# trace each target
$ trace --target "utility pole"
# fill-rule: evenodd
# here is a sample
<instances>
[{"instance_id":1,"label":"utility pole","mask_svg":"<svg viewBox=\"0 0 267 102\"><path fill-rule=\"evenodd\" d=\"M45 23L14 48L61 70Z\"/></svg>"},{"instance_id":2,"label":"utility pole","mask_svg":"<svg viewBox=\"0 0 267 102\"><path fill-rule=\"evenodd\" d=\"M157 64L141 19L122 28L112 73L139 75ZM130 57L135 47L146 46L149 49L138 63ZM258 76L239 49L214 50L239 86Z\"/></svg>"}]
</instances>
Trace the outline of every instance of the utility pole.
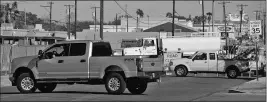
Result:
<instances>
[{"instance_id":1,"label":"utility pole","mask_svg":"<svg viewBox=\"0 0 267 102\"><path fill-rule=\"evenodd\" d=\"M117 31L117 24L118 26L117 21L117 12L116 14L116 18L115 22L116 26L116 33Z\"/></svg>"},{"instance_id":2,"label":"utility pole","mask_svg":"<svg viewBox=\"0 0 267 102\"><path fill-rule=\"evenodd\" d=\"M172 21L172 36L174 36L174 21L175 9L175 0L173 0L173 12L172 16L173 14Z\"/></svg>"},{"instance_id":3,"label":"utility pole","mask_svg":"<svg viewBox=\"0 0 267 102\"><path fill-rule=\"evenodd\" d=\"M27 16L26 15L26 11L24 7L24 22L25 28L27 24L26 21Z\"/></svg>"},{"instance_id":4,"label":"utility pole","mask_svg":"<svg viewBox=\"0 0 267 102\"><path fill-rule=\"evenodd\" d=\"M70 12L71 6L74 6L72 5L63 5L67 7L68 7L68 14L69 12L68 18L69 16L68 20L69 24L68 25L68 37L70 40L70 34L71 28L70 24L71 25L70 19L71 15Z\"/></svg>"},{"instance_id":5,"label":"utility pole","mask_svg":"<svg viewBox=\"0 0 267 102\"><path fill-rule=\"evenodd\" d=\"M100 0L100 37L102 41L103 39L103 28L104 14L104 0Z\"/></svg>"},{"instance_id":6,"label":"utility pole","mask_svg":"<svg viewBox=\"0 0 267 102\"><path fill-rule=\"evenodd\" d=\"M127 7L127 3L126 5L126 13L127 25L127 33L128 31L128 16Z\"/></svg>"},{"instance_id":7,"label":"utility pole","mask_svg":"<svg viewBox=\"0 0 267 102\"><path fill-rule=\"evenodd\" d=\"M256 20L260 20L259 17L260 19L260 15L261 11L257 10L253 12L256 13Z\"/></svg>"},{"instance_id":8,"label":"utility pole","mask_svg":"<svg viewBox=\"0 0 267 102\"><path fill-rule=\"evenodd\" d=\"M75 24L74 31L75 39L77 39L76 31L77 25L77 0L75 0Z\"/></svg>"},{"instance_id":9,"label":"utility pole","mask_svg":"<svg viewBox=\"0 0 267 102\"><path fill-rule=\"evenodd\" d=\"M212 2L212 32L214 32L214 17L215 15L214 8L215 4L214 6L214 0Z\"/></svg>"},{"instance_id":10,"label":"utility pole","mask_svg":"<svg viewBox=\"0 0 267 102\"><path fill-rule=\"evenodd\" d=\"M226 54L228 54L229 47L228 44L228 37L226 29L226 22L227 24L226 17L226 12L225 8L226 10L225 5L227 3L231 3L229 2L223 1L222 3L218 3L223 5L223 11L224 15L223 13L224 17L223 16L224 20L225 26L224 28L225 32L224 32L226 36L226 48L227 46Z\"/></svg>"},{"instance_id":11,"label":"utility pole","mask_svg":"<svg viewBox=\"0 0 267 102\"><path fill-rule=\"evenodd\" d=\"M242 4L240 5L236 5L241 7L240 16L240 29L239 34L241 34L242 28L242 21L243 17L242 19L243 15L243 7L245 6L249 6L247 5Z\"/></svg>"},{"instance_id":12,"label":"utility pole","mask_svg":"<svg viewBox=\"0 0 267 102\"><path fill-rule=\"evenodd\" d=\"M263 16L264 19L263 20L264 25L263 23L263 31L264 43L266 47L266 51L267 50L267 46L266 42L267 38L266 31L266 10L263 14L264 18ZM267 54L266 56L266 61L267 59Z\"/></svg>"},{"instance_id":13,"label":"utility pole","mask_svg":"<svg viewBox=\"0 0 267 102\"><path fill-rule=\"evenodd\" d=\"M101 8L99 7L93 7L90 9L94 9L95 12L94 13L95 18L94 22L95 26L95 33L96 31L96 25L97 21L96 12L96 8Z\"/></svg>"},{"instance_id":14,"label":"utility pole","mask_svg":"<svg viewBox=\"0 0 267 102\"><path fill-rule=\"evenodd\" d=\"M149 24L149 15L147 15L148 19L148 29L150 25Z\"/></svg>"},{"instance_id":15,"label":"utility pole","mask_svg":"<svg viewBox=\"0 0 267 102\"><path fill-rule=\"evenodd\" d=\"M50 9L50 15L49 13L50 17L50 29L48 30L52 31L52 4L54 4L52 1L51 2L47 2L51 5L49 6L42 6L41 4L41 7L49 7Z\"/></svg>"},{"instance_id":16,"label":"utility pole","mask_svg":"<svg viewBox=\"0 0 267 102\"><path fill-rule=\"evenodd\" d=\"M204 21L204 0L202 0L202 30L203 30L203 32L205 32L204 26L205 26L205 21ZM204 34L204 33L203 34Z\"/></svg>"}]
</instances>

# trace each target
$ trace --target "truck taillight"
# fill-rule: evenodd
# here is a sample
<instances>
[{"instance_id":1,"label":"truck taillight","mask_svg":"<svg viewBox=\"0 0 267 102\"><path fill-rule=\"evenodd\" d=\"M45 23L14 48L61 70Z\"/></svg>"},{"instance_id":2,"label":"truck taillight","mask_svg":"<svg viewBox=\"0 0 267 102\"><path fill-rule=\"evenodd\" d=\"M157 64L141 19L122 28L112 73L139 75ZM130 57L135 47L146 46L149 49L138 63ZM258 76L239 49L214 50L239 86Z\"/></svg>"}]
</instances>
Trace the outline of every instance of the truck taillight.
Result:
<instances>
[{"instance_id":1,"label":"truck taillight","mask_svg":"<svg viewBox=\"0 0 267 102\"><path fill-rule=\"evenodd\" d=\"M142 65L143 59L141 58L136 58L136 62L137 70L138 72L142 72L143 70L143 66Z\"/></svg>"}]
</instances>

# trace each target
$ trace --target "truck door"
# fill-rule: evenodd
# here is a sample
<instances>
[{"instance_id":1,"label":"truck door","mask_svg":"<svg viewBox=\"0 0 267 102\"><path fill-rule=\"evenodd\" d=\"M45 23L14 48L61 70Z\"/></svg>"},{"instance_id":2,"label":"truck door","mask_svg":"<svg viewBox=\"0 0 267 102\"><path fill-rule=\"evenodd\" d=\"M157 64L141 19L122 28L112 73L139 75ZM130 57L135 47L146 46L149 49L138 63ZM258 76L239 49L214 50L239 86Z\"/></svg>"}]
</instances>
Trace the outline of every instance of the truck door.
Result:
<instances>
[{"instance_id":1,"label":"truck door","mask_svg":"<svg viewBox=\"0 0 267 102\"><path fill-rule=\"evenodd\" d=\"M45 51L44 52L42 56L42 59L37 62L37 66L39 73L39 77L42 78L64 78L64 72L65 70L60 69L65 66L64 60L66 60L68 56L69 52L68 53L70 45L71 44L57 44L52 46Z\"/></svg>"},{"instance_id":2,"label":"truck door","mask_svg":"<svg viewBox=\"0 0 267 102\"><path fill-rule=\"evenodd\" d=\"M192 62L193 61L190 65L191 70L194 71L208 71L208 66L207 53L204 53L200 52L193 58Z\"/></svg>"},{"instance_id":3,"label":"truck door","mask_svg":"<svg viewBox=\"0 0 267 102\"><path fill-rule=\"evenodd\" d=\"M144 38L143 41L143 45L144 43L143 48L142 55L157 55L157 45L156 38Z\"/></svg>"},{"instance_id":4,"label":"truck door","mask_svg":"<svg viewBox=\"0 0 267 102\"><path fill-rule=\"evenodd\" d=\"M46 57L38 62L38 69L40 78L58 78L62 79L69 78L84 78L88 77L88 68L86 63L88 62L86 51L86 43L76 43L74 44L59 44L52 47L45 52L45 55ZM49 55L51 52L54 53L52 56ZM72 45L72 49L71 47Z\"/></svg>"},{"instance_id":5,"label":"truck door","mask_svg":"<svg viewBox=\"0 0 267 102\"><path fill-rule=\"evenodd\" d=\"M218 71L217 68L217 61L216 54L214 53L209 53L209 58L208 56L209 60L208 62L209 66L208 64L209 68L209 71Z\"/></svg>"}]
</instances>

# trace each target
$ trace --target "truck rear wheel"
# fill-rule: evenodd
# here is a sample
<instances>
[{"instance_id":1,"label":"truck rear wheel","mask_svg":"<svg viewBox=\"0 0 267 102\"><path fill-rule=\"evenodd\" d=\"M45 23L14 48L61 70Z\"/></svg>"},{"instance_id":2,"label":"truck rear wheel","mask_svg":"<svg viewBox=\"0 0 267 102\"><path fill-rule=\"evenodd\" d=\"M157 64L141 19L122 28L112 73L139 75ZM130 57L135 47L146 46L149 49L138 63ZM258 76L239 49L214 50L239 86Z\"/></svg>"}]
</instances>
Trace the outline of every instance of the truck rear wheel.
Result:
<instances>
[{"instance_id":1,"label":"truck rear wheel","mask_svg":"<svg viewBox=\"0 0 267 102\"><path fill-rule=\"evenodd\" d=\"M41 83L43 84L38 84L37 88L38 86L38 90L39 90L44 93L50 93L51 92L56 88L57 84L55 83Z\"/></svg>"},{"instance_id":2,"label":"truck rear wheel","mask_svg":"<svg viewBox=\"0 0 267 102\"><path fill-rule=\"evenodd\" d=\"M33 77L28 73L24 73L20 74L17 80L17 89L22 93L32 93L36 91L36 83Z\"/></svg>"},{"instance_id":3,"label":"truck rear wheel","mask_svg":"<svg viewBox=\"0 0 267 102\"><path fill-rule=\"evenodd\" d=\"M125 91L126 87L126 83L123 77L118 73L112 73L108 74L108 75L105 81L105 87L109 94L121 94Z\"/></svg>"},{"instance_id":4,"label":"truck rear wheel","mask_svg":"<svg viewBox=\"0 0 267 102\"><path fill-rule=\"evenodd\" d=\"M131 81L127 84L127 86L128 90L133 94L142 94L144 91L145 93L145 91L147 88L147 82L146 82L143 80L136 80L138 81L133 80Z\"/></svg>"},{"instance_id":5,"label":"truck rear wheel","mask_svg":"<svg viewBox=\"0 0 267 102\"><path fill-rule=\"evenodd\" d=\"M175 71L176 76L179 77L185 77L188 73L187 68L184 66L177 66L174 71Z\"/></svg>"},{"instance_id":6,"label":"truck rear wheel","mask_svg":"<svg viewBox=\"0 0 267 102\"><path fill-rule=\"evenodd\" d=\"M229 68L231 69L227 69L226 74L227 72L227 77L231 79L237 78L238 74L239 73L237 69L233 68Z\"/></svg>"}]
</instances>

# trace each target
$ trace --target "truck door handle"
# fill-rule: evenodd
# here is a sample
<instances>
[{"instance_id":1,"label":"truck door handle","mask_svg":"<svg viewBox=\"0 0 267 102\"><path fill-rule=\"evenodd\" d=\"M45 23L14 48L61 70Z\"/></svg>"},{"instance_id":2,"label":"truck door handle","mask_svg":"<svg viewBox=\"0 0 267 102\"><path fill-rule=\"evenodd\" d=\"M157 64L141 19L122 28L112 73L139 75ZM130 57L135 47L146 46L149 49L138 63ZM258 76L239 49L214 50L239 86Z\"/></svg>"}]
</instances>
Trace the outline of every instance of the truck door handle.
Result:
<instances>
[{"instance_id":1,"label":"truck door handle","mask_svg":"<svg viewBox=\"0 0 267 102\"><path fill-rule=\"evenodd\" d=\"M80 62L87 62L85 61L87 60L84 59L80 60Z\"/></svg>"},{"instance_id":2,"label":"truck door handle","mask_svg":"<svg viewBox=\"0 0 267 102\"><path fill-rule=\"evenodd\" d=\"M58 63L63 63L65 61L63 60L58 60Z\"/></svg>"}]
</instances>

